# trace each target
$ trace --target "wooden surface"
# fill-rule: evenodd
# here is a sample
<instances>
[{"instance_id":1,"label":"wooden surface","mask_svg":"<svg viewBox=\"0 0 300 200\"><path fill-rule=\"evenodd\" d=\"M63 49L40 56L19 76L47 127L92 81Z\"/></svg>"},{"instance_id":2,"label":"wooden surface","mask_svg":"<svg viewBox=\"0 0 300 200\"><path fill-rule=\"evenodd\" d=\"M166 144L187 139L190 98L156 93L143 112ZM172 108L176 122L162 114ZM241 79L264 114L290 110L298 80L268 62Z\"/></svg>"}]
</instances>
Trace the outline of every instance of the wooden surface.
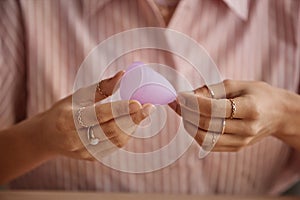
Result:
<instances>
[{"instance_id":1,"label":"wooden surface","mask_svg":"<svg viewBox=\"0 0 300 200\"><path fill-rule=\"evenodd\" d=\"M273 200L271 199L284 200L300 200L300 197L266 197L244 196L246 197L238 196L202 196L190 195L192 196L186 195L174 195L152 194L145 194L123 193L105 193L83 192L61 192L50 191L52 192L46 191L0 191L0 200L80 200L97 200L101 199L116 200L163 200L167 199L178 200L234 200L259 200L268 199Z\"/></svg>"}]
</instances>

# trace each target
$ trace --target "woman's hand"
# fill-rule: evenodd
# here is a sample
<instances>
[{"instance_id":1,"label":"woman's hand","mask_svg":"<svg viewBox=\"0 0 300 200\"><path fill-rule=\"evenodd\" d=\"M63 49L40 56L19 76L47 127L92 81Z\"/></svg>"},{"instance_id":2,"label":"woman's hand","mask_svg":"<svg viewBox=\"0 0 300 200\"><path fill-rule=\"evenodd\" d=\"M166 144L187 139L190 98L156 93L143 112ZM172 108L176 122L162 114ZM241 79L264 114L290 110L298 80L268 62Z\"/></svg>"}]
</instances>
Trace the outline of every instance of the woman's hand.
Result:
<instances>
[{"instance_id":1,"label":"woman's hand","mask_svg":"<svg viewBox=\"0 0 300 200\"><path fill-rule=\"evenodd\" d=\"M114 150L124 146L139 123L149 115L153 109L153 105L148 104L142 105L136 101L119 101L99 104L99 101L112 94L115 87L122 76L124 72L119 72L112 78L101 81L99 85L100 90L95 93L96 89L96 85L80 89L72 95L61 100L48 110L0 132L0 155L1 159L0 170L0 184L3 184L28 171L36 167L42 163L58 155L63 155L78 159L93 160L94 158L90 153L99 156L104 156ZM88 139L87 132L88 128L80 126L78 113L80 108L80 120L86 125L91 127L96 139L96 144ZM88 152L85 146L89 148Z\"/></svg>"},{"instance_id":2,"label":"woman's hand","mask_svg":"<svg viewBox=\"0 0 300 200\"><path fill-rule=\"evenodd\" d=\"M209 86L209 90L206 86L197 89L192 93L180 93L178 96L178 101L169 104L178 114L182 115L185 128L201 146L207 133L221 133L224 125L223 120L225 120L224 134L220 135L219 139L215 145L212 151L237 151L247 146L257 142L268 136L274 136L281 139L295 148L300 149L300 116L300 100L299 95L277 88L271 86L263 82L226 80L219 84ZM232 119L232 102L228 99L232 99L235 104L236 110ZM214 99L211 98L211 94L214 94Z\"/></svg>"},{"instance_id":3,"label":"woman's hand","mask_svg":"<svg viewBox=\"0 0 300 200\"><path fill-rule=\"evenodd\" d=\"M111 95L116 85L122 76L124 72L119 72L112 78L101 81L99 85L101 87L100 92L96 90L96 85L80 89L74 94L58 102L48 111L42 115L43 138L42 142L48 150L55 154L59 154L78 159L94 160L94 158L90 153L94 155L104 156L116 149L124 146L137 127L140 122L148 116L155 106L148 104L142 105L136 101L119 101L100 104L97 102ZM90 144L87 134L88 127L92 127L93 135L97 138L96 145ZM95 102L88 97L95 97ZM90 152L88 152L85 146L88 146ZM89 92L93 92L93 95L88 95ZM80 119L78 115L80 111ZM73 98L73 106L72 103L72 96Z\"/></svg>"}]
</instances>

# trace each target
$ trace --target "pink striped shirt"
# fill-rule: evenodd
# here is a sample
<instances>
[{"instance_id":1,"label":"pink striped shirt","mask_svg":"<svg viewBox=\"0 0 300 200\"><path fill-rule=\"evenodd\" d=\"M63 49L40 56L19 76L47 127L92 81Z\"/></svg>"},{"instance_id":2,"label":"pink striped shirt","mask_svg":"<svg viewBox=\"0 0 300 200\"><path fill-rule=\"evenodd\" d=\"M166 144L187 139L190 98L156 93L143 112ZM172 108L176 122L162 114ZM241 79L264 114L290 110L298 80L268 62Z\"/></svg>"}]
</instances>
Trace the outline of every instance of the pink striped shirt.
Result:
<instances>
[{"instance_id":1,"label":"pink striped shirt","mask_svg":"<svg viewBox=\"0 0 300 200\"><path fill-rule=\"evenodd\" d=\"M181 0L170 22L166 24L157 6L153 0L140 1L136 0L90 0L86 1L76 0L52 1L26 0L3 0L0 4L0 124L5 128L25 118L30 117L49 108L62 97L71 94L76 73L84 58L97 44L116 33L138 27L167 27L185 33L204 46L213 58L224 78L247 80L263 80L275 86L299 93L300 55L300 2L291 0L266 0L262 1L238 0ZM139 174L123 173L109 168L98 162L93 163L62 157L52 160L13 181L9 186L19 189L47 189L146 192L153 192L191 194L277 194L299 179L300 171L299 154L282 142L269 136L260 142L237 153L212 153L204 159L197 159L198 149L196 143L178 160L170 166L151 173ZM155 62L170 65L166 52L146 50L135 52L135 56L142 58L146 62ZM172 133L151 143L143 140L130 148L137 151L158 148L161 144L170 140ZM175 68L184 74L192 75L182 60ZM137 57L128 57L128 63L116 59L115 66L125 66ZM174 128L170 123L166 128L171 133ZM194 84L201 83L194 77ZM163 156L157 159L164 160Z\"/></svg>"}]
</instances>

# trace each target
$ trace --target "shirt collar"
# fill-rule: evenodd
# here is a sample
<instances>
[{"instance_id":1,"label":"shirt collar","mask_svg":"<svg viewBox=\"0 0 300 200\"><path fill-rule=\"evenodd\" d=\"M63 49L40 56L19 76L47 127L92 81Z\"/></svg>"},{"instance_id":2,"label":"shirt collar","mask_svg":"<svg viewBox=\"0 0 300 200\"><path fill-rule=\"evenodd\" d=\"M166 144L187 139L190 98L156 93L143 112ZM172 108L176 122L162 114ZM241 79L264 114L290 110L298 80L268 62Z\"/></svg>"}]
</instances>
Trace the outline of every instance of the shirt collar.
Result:
<instances>
[{"instance_id":1,"label":"shirt collar","mask_svg":"<svg viewBox=\"0 0 300 200\"><path fill-rule=\"evenodd\" d=\"M246 21L248 18L249 10L249 6L250 0L223 0L227 5L237 16ZM82 0L83 8L83 12L85 16L89 16L93 15L96 11L102 7L111 0Z\"/></svg>"},{"instance_id":2,"label":"shirt collar","mask_svg":"<svg viewBox=\"0 0 300 200\"><path fill-rule=\"evenodd\" d=\"M232 11L238 16L242 19L246 21L248 19L249 11L249 6L250 0L223 0Z\"/></svg>"}]
</instances>

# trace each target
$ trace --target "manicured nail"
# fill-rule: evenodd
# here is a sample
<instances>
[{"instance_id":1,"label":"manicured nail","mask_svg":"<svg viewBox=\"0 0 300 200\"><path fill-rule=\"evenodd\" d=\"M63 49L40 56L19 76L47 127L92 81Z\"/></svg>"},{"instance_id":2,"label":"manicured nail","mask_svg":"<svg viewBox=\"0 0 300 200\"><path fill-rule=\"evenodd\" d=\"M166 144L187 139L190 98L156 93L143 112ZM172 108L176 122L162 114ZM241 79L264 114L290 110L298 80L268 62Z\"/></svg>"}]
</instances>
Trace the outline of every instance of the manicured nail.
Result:
<instances>
[{"instance_id":1,"label":"manicured nail","mask_svg":"<svg viewBox=\"0 0 300 200\"><path fill-rule=\"evenodd\" d=\"M130 101L129 106L129 112L131 113L136 112L141 109L141 105L138 101L132 100L134 101Z\"/></svg>"},{"instance_id":2,"label":"manicured nail","mask_svg":"<svg viewBox=\"0 0 300 200\"><path fill-rule=\"evenodd\" d=\"M122 71L117 72L115 75L107 79L109 81L110 81L120 76L124 76L122 75L126 72L122 70Z\"/></svg>"},{"instance_id":3,"label":"manicured nail","mask_svg":"<svg viewBox=\"0 0 300 200\"><path fill-rule=\"evenodd\" d=\"M148 116L156 110L156 107L154 105L150 104L143 107L143 114L144 116Z\"/></svg>"},{"instance_id":4,"label":"manicured nail","mask_svg":"<svg viewBox=\"0 0 300 200\"><path fill-rule=\"evenodd\" d=\"M118 76L122 75L121 76L125 73L125 72L126 71L122 70L118 72L117 75Z\"/></svg>"}]
</instances>

